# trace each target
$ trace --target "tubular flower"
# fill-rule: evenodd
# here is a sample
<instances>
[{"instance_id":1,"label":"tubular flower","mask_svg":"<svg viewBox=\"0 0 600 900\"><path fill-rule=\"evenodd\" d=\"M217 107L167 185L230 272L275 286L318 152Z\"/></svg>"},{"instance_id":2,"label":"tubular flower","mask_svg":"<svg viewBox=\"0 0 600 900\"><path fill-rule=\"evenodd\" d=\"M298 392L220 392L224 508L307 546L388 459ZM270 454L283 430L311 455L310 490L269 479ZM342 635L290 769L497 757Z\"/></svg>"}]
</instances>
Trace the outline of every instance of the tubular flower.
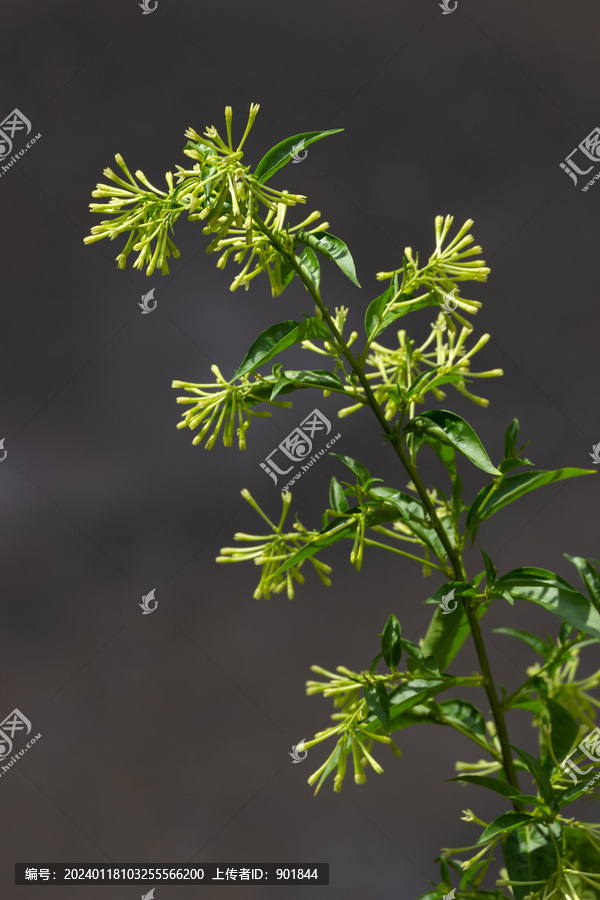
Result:
<instances>
[{"instance_id":1,"label":"tubular flower","mask_svg":"<svg viewBox=\"0 0 600 900\"><path fill-rule=\"evenodd\" d=\"M241 493L244 498L269 526L272 533L265 535L235 534L234 539L241 543L250 543L252 546L242 547L222 548L216 561L222 563L245 562L251 560L258 566L262 566L260 581L253 595L255 599L269 599L271 592L279 594L285 589L290 600L294 597L293 581L304 584L304 575L300 572L304 559L281 573L277 573L282 564L299 550L316 533L307 531L297 519L292 532L283 533L283 528L292 498L291 493L287 492L282 493L283 508L279 524L275 525L260 508L248 490L244 489ZM311 556L310 562L323 583L330 587L331 582L328 576L332 568Z\"/></svg>"},{"instance_id":2,"label":"tubular flower","mask_svg":"<svg viewBox=\"0 0 600 900\"><path fill-rule=\"evenodd\" d=\"M177 397L177 403L191 405L177 426L178 430L187 427L193 430L204 422L200 431L193 439L193 445L200 443L213 425L213 432L206 442L205 449L212 449L223 426L223 443L225 447L232 447L235 426L235 418L237 414L239 425L237 430L239 450L246 450L246 432L249 426L251 416L268 417L272 414L268 411L256 411L250 408L260 402L267 402L274 406L289 407L293 404L288 401L269 400L273 385L257 379L251 383L247 375L241 376L236 383L228 382L222 375L218 367L214 364L210 369L217 378L216 383L198 384L175 380L171 383L174 388L182 388L195 396Z\"/></svg>"}]
</instances>

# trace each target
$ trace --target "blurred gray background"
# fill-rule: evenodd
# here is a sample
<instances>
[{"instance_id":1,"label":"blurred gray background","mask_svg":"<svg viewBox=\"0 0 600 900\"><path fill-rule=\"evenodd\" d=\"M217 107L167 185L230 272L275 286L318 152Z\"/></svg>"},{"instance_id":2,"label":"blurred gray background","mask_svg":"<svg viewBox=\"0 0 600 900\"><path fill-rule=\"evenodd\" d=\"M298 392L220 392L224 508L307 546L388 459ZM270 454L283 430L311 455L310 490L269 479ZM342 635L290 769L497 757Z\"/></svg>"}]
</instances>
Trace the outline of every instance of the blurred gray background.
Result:
<instances>
[{"instance_id":1,"label":"blurred gray background","mask_svg":"<svg viewBox=\"0 0 600 900\"><path fill-rule=\"evenodd\" d=\"M475 761L479 754L456 734L424 727L399 732L400 761L384 748L377 753L386 771L358 789L349 774L340 796L327 783L315 799L305 780L330 751L323 744L294 766L290 747L328 725L331 703L303 693L310 665L366 667L379 648L377 636L391 611L401 619L404 635L417 641L432 611L421 604L442 581L435 575L425 582L418 567L372 551L359 576L348 566L349 543L325 555L334 567L334 586L326 589L310 572L295 599L252 600L257 574L252 566L216 566L214 558L238 530L256 532L258 521L239 493L246 486L271 515L279 515L279 494L258 463L316 406L333 419L340 403L312 392L250 428L247 452L191 446L191 432L175 430L180 414L170 380L208 381L215 361L229 377L254 337L269 324L312 311L298 282L274 301L265 278L247 292L229 293L235 263L220 273L198 225L180 219L176 242L183 253L167 277L116 270L121 241L84 246L83 238L100 218L87 212L91 192L117 151L155 182L184 160L185 128L223 127L223 108L232 104L237 135L252 101L262 104L244 158L255 164L271 144L302 131L341 127L346 131L310 147L306 160L281 172L276 184L304 194L352 249L363 291L323 264L323 290L329 304L351 306L350 327L360 328L365 306L382 291L374 273L399 266L406 244L429 256L436 214L475 219L474 235L492 269L490 281L462 292L483 302L474 333L492 332L476 368L503 367L506 376L478 384L492 403L486 411L449 392L447 405L469 418L495 460L501 457L505 427L517 415L530 458L541 468L591 465L589 452L600 439L598 338L600 185L582 195L558 165L600 122L599 9L593 0L460 0L454 14L444 16L436 0L292 2L160 0L156 12L144 16L136 1L5 0L0 38L0 119L18 107L42 136L0 179L2 219L1 436L8 454L0 466L2 587L0 719L18 706L43 736L0 780L1 897L28 897L35 888L14 886L13 863L330 862L330 886L273 888L268 897L415 898L437 880L439 847L472 844L479 831L459 818L467 806L487 821L505 810L503 800L452 782L454 759ZM553 485L498 514L480 531L480 541L502 572L520 565L546 566L579 583L563 552L598 557L598 478ZM557 632L558 620L536 608L497 601L483 623L493 670L509 691L519 684L534 657L511 638L491 634L499 624ZM366 412L339 421L338 451L362 460L390 485L406 482ZM345 477L340 462L324 456L297 484L293 509L307 526L318 524L332 473ZM262 898L262 887L168 887L156 889L157 900L176 897ZM47 898L139 898L139 887L39 888ZM510 719L513 740L535 752L535 735L525 714ZM461 473L470 498L487 478L464 463ZM467 646L452 670L469 674L478 664ZM597 796L572 808L590 822L598 816ZM413 333L427 333L430 311L404 321ZM145 617L137 604L154 587L159 608ZM143 316L137 302L153 286L158 308ZM312 355L298 349L286 357L292 364L320 365ZM468 558L472 574L482 567L476 549ZM482 691L465 695L488 712Z\"/></svg>"}]
</instances>

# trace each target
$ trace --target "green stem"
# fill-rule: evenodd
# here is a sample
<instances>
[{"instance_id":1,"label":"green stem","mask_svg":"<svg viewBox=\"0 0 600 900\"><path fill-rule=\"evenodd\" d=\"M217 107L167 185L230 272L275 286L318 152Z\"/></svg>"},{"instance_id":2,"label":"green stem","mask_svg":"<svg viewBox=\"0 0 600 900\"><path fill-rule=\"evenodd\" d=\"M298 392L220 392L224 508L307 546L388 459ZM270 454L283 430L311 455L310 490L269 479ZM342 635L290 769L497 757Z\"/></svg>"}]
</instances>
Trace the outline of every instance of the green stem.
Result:
<instances>
[{"instance_id":1,"label":"green stem","mask_svg":"<svg viewBox=\"0 0 600 900\"><path fill-rule=\"evenodd\" d=\"M336 324L322 300L318 289L306 275L293 252L288 250L257 216L253 219L258 229L267 236L273 245L290 263L309 292L333 336L338 348L355 373L364 391L368 403L408 474L429 516L431 524L441 541L452 567L451 576L460 581L467 580L461 557L457 549L453 546L419 477L416 468L403 448L400 436L392 429L375 397L361 365L346 344ZM503 765L507 780L515 788L520 791L512 756L504 714L496 690L477 614L466 597L463 602L484 679L484 687L490 706L502 752ZM514 803L516 809L522 809L520 804Z\"/></svg>"}]
</instances>

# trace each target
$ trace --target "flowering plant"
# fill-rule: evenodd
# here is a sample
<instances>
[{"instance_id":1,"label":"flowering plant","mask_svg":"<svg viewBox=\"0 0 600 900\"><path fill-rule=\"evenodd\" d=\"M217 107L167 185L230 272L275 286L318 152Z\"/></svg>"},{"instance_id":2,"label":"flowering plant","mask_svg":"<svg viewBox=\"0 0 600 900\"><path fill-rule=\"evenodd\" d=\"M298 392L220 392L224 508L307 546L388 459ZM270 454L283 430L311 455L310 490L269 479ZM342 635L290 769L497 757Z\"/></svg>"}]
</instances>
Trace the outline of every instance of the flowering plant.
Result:
<instances>
[{"instance_id":1,"label":"flowering plant","mask_svg":"<svg viewBox=\"0 0 600 900\"><path fill-rule=\"evenodd\" d=\"M567 807L592 787L585 779L600 760L600 729L595 726L600 671L576 681L581 651L600 642L600 574L597 561L569 556L584 585L581 591L553 571L526 566L501 574L482 546L482 571L468 573L463 553L486 520L527 493L557 481L594 473L580 468L536 469L518 444L519 423L514 419L506 429L503 458L494 464L470 423L447 408L419 409L430 401L444 402L448 386L483 408L489 401L470 390L473 380L500 376L501 369L472 370L473 360L490 338L486 333L472 341L474 326L470 319L482 304L459 295L462 281L486 281L489 272L470 234L470 219L452 235L453 217L436 217L434 249L425 262L408 246L399 267L378 274L386 289L366 306L362 343L356 330L345 337L347 308L329 309L320 294L320 260L331 260L350 281L360 287L350 251L315 211L295 226L285 222L289 208L306 202L304 196L270 188L265 183L293 158L295 151L341 129L294 135L269 150L253 171L242 163L242 149L259 107L252 104L243 137L234 150L231 108L225 108L226 140L212 126L201 136L190 128L185 153L195 164L166 174L167 192L154 188L140 170L132 175L120 155L115 158L125 178L104 170L113 185L98 184L92 211L109 215L85 241L129 235L117 263L123 268L132 249L139 252L133 267L168 272L167 258L180 255L170 235L180 214L201 222L222 269L231 257L241 267L230 286L233 291L265 272L275 297L296 277L303 283L315 308L301 320L277 322L257 336L231 380L213 365L214 383L172 382L183 394L177 401L187 407L179 428L200 429L192 441L212 448L221 435L224 446L245 449L251 418L272 414L268 409L291 403L280 398L307 389L344 395L340 417L368 410L409 482L387 486L359 460L335 454L349 481L333 477L321 527L309 529L298 520L284 531L292 497L284 492L281 519L275 525L246 489L241 493L267 526L266 534L235 534L236 546L222 549L218 562L251 562L261 570L255 598L286 592L290 600L308 562L328 586L332 569L319 557L335 542L351 540L350 562L359 571L365 551L383 550L420 564L426 577L436 573L439 583L423 600L435 607L426 633L418 645L402 636L400 618L392 611L380 634L381 642L368 670L311 668L320 679L307 682L307 692L333 699L332 724L304 743L303 750L333 738L335 746L308 780L318 791L329 775L340 792L351 759L356 784L364 784L368 769L382 773L374 745L398 752L391 737L406 727L436 724L457 730L484 755L477 763L456 762L457 781L502 795L508 809L489 824L468 809L463 816L479 830L471 846L441 850L438 881L419 900L441 900L451 889L451 874L457 874L458 890L473 899L599 900L600 896L600 826L569 817ZM522 642L533 657L525 682L509 695L498 691L489 663L481 621L491 604L507 602L511 620L518 616L515 601L537 604L553 616L557 628L546 640L512 625L495 631ZM515 709L527 711L540 736L536 757L511 743L506 717ZM289 370L273 359L296 343L329 362L327 369ZM421 344L403 328L389 339L392 324L426 307L433 313L429 334ZM488 476L474 498L463 499L459 467L468 462ZM432 450L449 483L444 488L423 483L421 458ZM474 643L480 671L466 676L455 667L460 649L469 637ZM441 693L457 687L484 691L488 712L466 699L440 700ZM484 888L484 880L496 872L495 889Z\"/></svg>"}]
</instances>

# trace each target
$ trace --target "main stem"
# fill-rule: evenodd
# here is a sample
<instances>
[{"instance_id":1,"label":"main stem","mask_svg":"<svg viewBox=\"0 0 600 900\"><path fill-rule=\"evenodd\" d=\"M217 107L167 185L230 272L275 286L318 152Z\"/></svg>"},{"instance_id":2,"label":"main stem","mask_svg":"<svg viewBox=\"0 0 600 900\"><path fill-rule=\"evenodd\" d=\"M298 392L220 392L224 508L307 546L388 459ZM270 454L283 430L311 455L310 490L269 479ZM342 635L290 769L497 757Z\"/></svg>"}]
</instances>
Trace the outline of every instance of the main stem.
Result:
<instances>
[{"instance_id":1,"label":"main stem","mask_svg":"<svg viewBox=\"0 0 600 900\"><path fill-rule=\"evenodd\" d=\"M467 581L466 575L460 554L452 544L439 518L432 502L398 436L389 425L360 364L348 347L322 299L319 290L305 274L293 252L288 251L268 229L264 223L256 217L256 225L270 240L275 247L291 264L308 290L334 338L338 348L355 373L365 393L368 403L390 441L416 489L429 515L432 526L440 539L450 561L454 578L458 581ZM504 770L508 782L520 792L520 788L513 762L509 739L503 710L497 694L477 614L469 598L464 598L463 603L484 680L484 689L487 695L501 748ZM518 804L513 803L516 809L520 808Z\"/></svg>"}]
</instances>

